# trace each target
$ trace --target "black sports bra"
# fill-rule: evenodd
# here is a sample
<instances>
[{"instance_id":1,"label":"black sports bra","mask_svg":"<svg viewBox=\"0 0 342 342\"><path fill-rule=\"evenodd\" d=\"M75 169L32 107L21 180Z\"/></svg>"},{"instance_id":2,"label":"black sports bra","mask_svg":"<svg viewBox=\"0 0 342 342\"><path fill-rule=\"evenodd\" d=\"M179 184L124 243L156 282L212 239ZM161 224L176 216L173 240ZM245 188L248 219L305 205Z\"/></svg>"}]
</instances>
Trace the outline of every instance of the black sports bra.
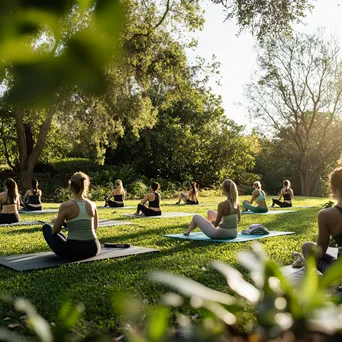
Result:
<instances>
[{"instance_id":1,"label":"black sports bra","mask_svg":"<svg viewBox=\"0 0 342 342\"><path fill-rule=\"evenodd\" d=\"M121 194L117 195L114 195L114 201L117 201L122 202L123 200L123 195Z\"/></svg>"},{"instance_id":2,"label":"black sports bra","mask_svg":"<svg viewBox=\"0 0 342 342\"><path fill-rule=\"evenodd\" d=\"M155 199L153 201L149 201L149 207L152 208L159 208L160 206L160 197L161 197L159 193L155 192L154 195L155 193Z\"/></svg>"},{"instance_id":3,"label":"black sports bra","mask_svg":"<svg viewBox=\"0 0 342 342\"><path fill-rule=\"evenodd\" d=\"M284 201L291 201L291 195L288 191L288 189L286 189L285 192L285 194L283 194Z\"/></svg>"},{"instance_id":4,"label":"black sports bra","mask_svg":"<svg viewBox=\"0 0 342 342\"><path fill-rule=\"evenodd\" d=\"M339 247L341 247L342 245L342 233L339 234L335 236L333 236L333 238ZM336 205L334 207L339 210L339 211L341 214L342 216L342 208Z\"/></svg>"}]
</instances>

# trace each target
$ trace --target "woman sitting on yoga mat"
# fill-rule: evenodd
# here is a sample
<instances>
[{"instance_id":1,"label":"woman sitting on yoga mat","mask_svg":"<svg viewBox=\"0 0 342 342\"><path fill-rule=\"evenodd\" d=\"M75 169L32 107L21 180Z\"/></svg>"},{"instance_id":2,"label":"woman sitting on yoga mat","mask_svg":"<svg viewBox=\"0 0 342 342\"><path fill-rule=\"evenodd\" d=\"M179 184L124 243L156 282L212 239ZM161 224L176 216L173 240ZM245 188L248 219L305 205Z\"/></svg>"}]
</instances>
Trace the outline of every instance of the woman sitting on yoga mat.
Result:
<instances>
[{"instance_id":1,"label":"woman sitting on yoga mat","mask_svg":"<svg viewBox=\"0 0 342 342\"><path fill-rule=\"evenodd\" d=\"M100 253L101 247L97 238L96 233L98 226L98 216L96 204L87 199L87 194L89 187L89 177L85 174L81 172L77 172L71 178L69 182L69 188L73 196L73 199L62 204L59 209L57 217L52 228L51 224L44 224L42 229L45 240L53 252L62 259L71 260L81 260L95 256ZM61 231L65 221L67 223L68 231L68 238Z\"/></svg>"},{"instance_id":2,"label":"woman sitting on yoga mat","mask_svg":"<svg viewBox=\"0 0 342 342\"><path fill-rule=\"evenodd\" d=\"M294 198L294 194L292 188L291 190L291 185L289 180L284 180L283 183L283 188L281 189L279 199L272 198L272 203L271 207L274 207L275 205L276 204L280 206L281 207L292 207L292 201ZM284 202L280 201L283 196Z\"/></svg>"},{"instance_id":3,"label":"woman sitting on yoga mat","mask_svg":"<svg viewBox=\"0 0 342 342\"><path fill-rule=\"evenodd\" d=\"M250 201L246 200L243 201L243 206L244 210L242 211L247 211L249 210L255 213L261 213L268 212L268 209L266 201L266 197L265 193L261 188L261 182L257 181L253 183L254 190L252 193L252 197ZM252 204L255 200L257 206L253 206Z\"/></svg>"},{"instance_id":4,"label":"woman sitting on yoga mat","mask_svg":"<svg viewBox=\"0 0 342 342\"><path fill-rule=\"evenodd\" d=\"M105 208L106 206L113 207L124 207L125 194L125 190L124 190L122 181L119 179L115 181L115 186L112 191L110 195L105 197ZM114 197L114 201L111 200L112 197Z\"/></svg>"},{"instance_id":5,"label":"woman sitting on yoga mat","mask_svg":"<svg viewBox=\"0 0 342 342\"><path fill-rule=\"evenodd\" d=\"M145 216L160 216L162 213L160 207L161 196L159 192L157 191L161 188L160 187L159 183L153 182L151 185L151 193L146 194L142 200L140 205L139 203L137 209L137 211L133 214L138 215L139 215L141 211ZM149 206L148 209L145 205L146 202L149 202Z\"/></svg>"},{"instance_id":6,"label":"woman sitting on yoga mat","mask_svg":"<svg viewBox=\"0 0 342 342\"><path fill-rule=\"evenodd\" d=\"M27 191L24 197L24 206L25 210L31 211L36 210L42 210L42 206L41 201L42 191L38 189L38 182L37 178L32 180L32 185L31 189Z\"/></svg>"},{"instance_id":7,"label":"woman sitting on yoga mat","mask_svg":"<svg viewBox=\"0 0 342 342\"><path fill-rule=\"evenodd\" d=\"M193 181L190 184L190 190L186 193L181 192L179 195L178 203L177 201L176 204L180 204L181 200L182 200L187 204L199 204L198 199L198 192L197 183Z\"/></svg>"},{"instance_id":8,"label":"woman sitting on yoga mat","mask_svg":"<svg viewBox=\"0 0 342 342\"><path fill-rule=\"evenodd\" d=\"M226 179L222 185L223 194L228 198L226 200L218 204L218 208L217 212L210 210L207 213L207 220L202 216L197 214L193 216L193 218L188 228L184 233L187 237L194 228L199 227L204 234L210 238L215 239L232 239L237 237L237 228L241 218L238 200L238 191L235 183L229 179Z\"/></svg>"},{"instance_id":9,"label":"woman sitting on yoga mat","mask_svg":"<svg viewBox=\"0 0 342 342\"><path fill-rule=\"evenodd\" d=\"M329 244L330 236L334 239L338 246L338 247L342 247L342 167L341 167L334 170L329 177L329 183L333 198L337 201L337 204L333 207L321 210L318 214L318 235L317 244L312 242L305 242L302 246L302 251L305 259L316 248L317 256L317 268L320 272L324 273L336 259L336 258L326 253ZM304 258L300 254L295 252L294 254L300 259ZM297 265L301 260L296 260ZM302 260L302 266L304 266L304 260Z\"/></svg>"},{"instance_id":10,"label":"woman sitting on yoga mat","mask_svg":"<svg viewBox=\"0 0 342 342\"><path fill-rule=\"evenodd\" d=\"M5 191L0 193L1 214L0 215L0 224L8 224L18 222L20 221L20 217L18 211L20 207L20 200L17 183L11 178L7 178L4 183Z\"/></svg>"}]
</instances>

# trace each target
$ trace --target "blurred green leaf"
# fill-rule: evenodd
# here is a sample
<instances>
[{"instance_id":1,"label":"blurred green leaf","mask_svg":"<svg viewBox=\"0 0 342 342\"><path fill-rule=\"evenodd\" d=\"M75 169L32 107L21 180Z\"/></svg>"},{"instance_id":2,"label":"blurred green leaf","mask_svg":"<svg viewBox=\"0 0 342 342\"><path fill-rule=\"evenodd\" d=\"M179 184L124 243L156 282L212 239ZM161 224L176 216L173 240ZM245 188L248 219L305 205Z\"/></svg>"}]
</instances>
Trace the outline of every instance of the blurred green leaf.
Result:
<instances>
[{"instance_id":1,"label":"blurred green leaf","mask_svg":"<svg viewBox=\"0 0 342 342\"><path fill-rule=\"evenodd\" d=\"M170 315L169 311L166 307L158 306L151 309L149 315L149 320L148 335L149 341L153 342L157 342L162 341L164 340L167 334L168 330L169 317Z\"/></svg>"}]
</instances>

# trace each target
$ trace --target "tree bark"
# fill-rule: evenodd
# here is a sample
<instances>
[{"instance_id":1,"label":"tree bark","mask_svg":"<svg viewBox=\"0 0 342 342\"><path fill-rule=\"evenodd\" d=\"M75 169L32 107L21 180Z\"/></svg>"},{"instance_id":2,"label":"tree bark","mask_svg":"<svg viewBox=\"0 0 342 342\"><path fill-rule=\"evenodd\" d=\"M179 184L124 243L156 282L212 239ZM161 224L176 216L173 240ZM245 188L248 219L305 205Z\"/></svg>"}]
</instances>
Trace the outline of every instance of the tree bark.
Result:
<instances>
[{"instance_id":1,"label":"tree bark","mask_svg":"<svg viewBox=\"0 0 342 342\"><path fill-rule=\"evenodd\" d=\"M45 119L43 123L40 128L36 143L33 145L32 135L30 131L30 127L24 123L24 111L18 107L14 111L14 115L16 124L16 128L18 139L19 156L20 168L20 186L26 188L30 188L32 179L33 178L34 168L43 149L45 144L47 135L51 124L54 113L54 105L51 105L48 111Z\"/></svg>"}]
</instances>

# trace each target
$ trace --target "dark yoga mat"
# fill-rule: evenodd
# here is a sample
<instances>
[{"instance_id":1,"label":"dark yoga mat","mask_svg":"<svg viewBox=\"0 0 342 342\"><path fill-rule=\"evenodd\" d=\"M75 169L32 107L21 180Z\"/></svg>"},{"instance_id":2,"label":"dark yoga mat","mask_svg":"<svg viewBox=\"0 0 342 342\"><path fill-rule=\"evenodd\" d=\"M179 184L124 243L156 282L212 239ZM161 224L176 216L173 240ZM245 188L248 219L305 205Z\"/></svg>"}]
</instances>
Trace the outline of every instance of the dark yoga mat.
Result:
<instances>
[{"instance_id":1,"label":"dark yoga mat","mask_svg":"<svg viewBox=\"0 0 342 342\"><path fill-rule=\"evenodd\" d=\"M184 217L196 215L195 213L179 212L163 212L162 215L158 216L147 216L143 215L127 214L122 214L122 215L127 217L142 218L146 218L150 219L155 218L169 218L180 217Z\"/></svg>"},{"instance_id":2,"label":"dark yoga mat","mask_svg":"<svg viewBox=\"0 0 342 342\"><path fill-rule=\"evenodd\" d=\"M33 210L29 211L25 210L19 210L19 213L22 214L41 214L54 213L58 213L58 209L44 209L42 210Z\"/></svg>"},{"instance_id":3,"label":"dark yoga mat","mask_svg":"<svg viewBox=\"0 0 342 342\"><path fill-rule=\"evenodd\" d=\"M101 251L99 255L94 257L79 261L70 261L62 260L56 256L53 252L48 252L27 254L7 256L0 258L0 265L10 268L17 271L25 271L48 268L52 267L56 267L67 264L82 263L91 262L101 260L124 257L127 256L155 252L160 252L156 249L142 247L138 246L131 246L128 248L106 248L102 246Z\"/></svg>"}]
</instances>

